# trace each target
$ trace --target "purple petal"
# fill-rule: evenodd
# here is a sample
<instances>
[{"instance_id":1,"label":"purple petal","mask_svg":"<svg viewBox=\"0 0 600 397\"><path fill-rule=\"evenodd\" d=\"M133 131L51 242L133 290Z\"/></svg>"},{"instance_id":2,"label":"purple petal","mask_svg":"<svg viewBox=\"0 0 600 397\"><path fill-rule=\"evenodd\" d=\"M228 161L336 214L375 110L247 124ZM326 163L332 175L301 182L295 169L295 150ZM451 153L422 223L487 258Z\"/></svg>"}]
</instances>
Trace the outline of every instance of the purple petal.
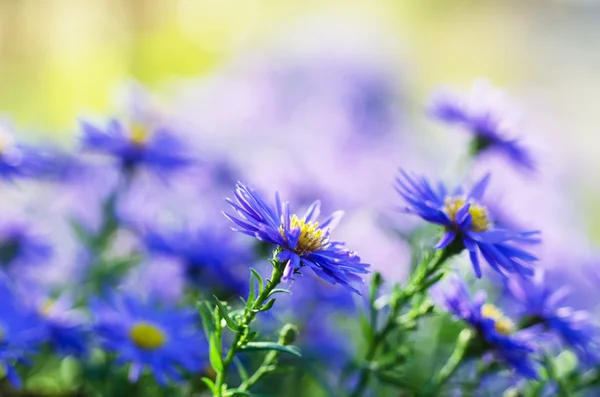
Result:
<instances>
[{"instance_id":1,"label":"purple petal","mask_svg":"<svg viewBox=\"0 0 600 397\"><path fill-rule=\"evenodd\" d=\"M455 238L456 237L456 233L452 230L448 230L442 237L437 244L436 244L434 248L437 249L443 249L447 247Z\"/></svg>"},{"instance_id":2,"label":"purple petal","mask_svg":"<svg viewBox=\"0 0 600 397\"><path fill-rule=\"evenodd\" d=\"M488 173L476 183L468 195L468 197L472 198L478 201L481 200L482 197L489 183L491 175L492 174Z\"/></svg>"}]
</instances>

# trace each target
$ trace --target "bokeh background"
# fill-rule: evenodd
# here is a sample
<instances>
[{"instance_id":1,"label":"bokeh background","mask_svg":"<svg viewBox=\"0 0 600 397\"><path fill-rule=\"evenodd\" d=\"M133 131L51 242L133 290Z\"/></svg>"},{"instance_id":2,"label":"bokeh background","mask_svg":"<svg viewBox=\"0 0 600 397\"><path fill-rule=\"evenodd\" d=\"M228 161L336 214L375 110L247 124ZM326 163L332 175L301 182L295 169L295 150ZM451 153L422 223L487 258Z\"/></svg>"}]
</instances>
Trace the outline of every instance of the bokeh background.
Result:
<instances>
[{"instance_id":1,"label":"bokeh background","mask_svg":"<svg viewBox=\"0 0 600 397\"><path fill-rule=\"evenodd\" d=\"M205 151L232 158L257 186L293 192L299 204L322 191L322 200L354 210L341 236L358 246L367 260L399 277L406 273L401 266L387 266L391 258L407 258L406 248L396 241L387 245L373 242L391 238L379 229L379 217L397 201L390 187L397 165L456 180L463 176L447 165L459 161L467 137L437 126L423 114L430 92L444 84L466 91L474 78L485 77L508 92L521 119L516 132L536 155L540 172L534 177L517 177L503 164L488 165L498 174L497 195L529 225L546 229L548 256L559 263L553 250L574 252L592 262L600 239L600 191L598 187L600 114L596 97L600 79L600 2L589 0L489 1L329 0L325 1L263 0L1 0L0 7L0 108L22 135L73 143L78 135L78 116L119 114L123 90L133 82L145 86Z\"/></svg>"},{"instance_id":2,"label":"bokeh background","mask_svg":"<svg viewBox=\"0 0 600 397\"><path fill-rule=\"evenodd\" d=\"M18 271L40 283L76 290L92 278L108 285L188 304L197 297L184 288L189 281L211 293L227 292L226 299L246 292L249 264L266 274L269 266L251 239L230 233L228 221L220 214L238 179L271 196L276 189L299 211L315 199L322 199L324 214L343 208L347 213L335 235L391 281L401 281L411 269L411 243L419 248L418 229L424 223L394 211L402 202L391 186L399 167L451 183L473 180L488 170L494 175L486 199L501 218L523 230L542 229L544 243L534 249L555 285L570 284L574 291L573 302L577 308L597 309L600 235L600 51L600 1L588 0L46 0L0 0L0 117L10 120L19 141L59 145L86 168L51 184L23 181L0 184L1 222L23 221L54 248L52 259L41 258L46 270ZM101 212L118 186L114 161L95 163L87 152L80 151L81 119L90 120L101 126L111 117L141 119L166 126L186 142L197 161L189 172L161 180L137 176L110 211ZM472 165L465 156L470 136L432 121L425 112L431 93L445 85L467 95L473 80L484 78L506 91L514 133L530 151L537 164L536 172L522 172L501 158L481 156ZM327 368L341 366L361 348L341 331L356 335L354 301L345 290L324 284L311 275L290 285L294 298L279 301L283 319L302 324L300 347ZM119 220L112 230L116 243L96 251L84 250L72 219L92 232L101 232L107 213ZM424 359L414 365L414 376L427 383L432 360ZM437 344L431 335L419 335L429 356L436 358ZM314 395L300 388L302 374L283 386L299 395ZM176 247L156 247L153 231ZM46 375L27 381L36 388L54 377ZM447 336L446 345L454 340L456 328ZM122 271L114 278L105 268ZM279 327L264 320L270 332Z\"/></svg>"}]
</instances>

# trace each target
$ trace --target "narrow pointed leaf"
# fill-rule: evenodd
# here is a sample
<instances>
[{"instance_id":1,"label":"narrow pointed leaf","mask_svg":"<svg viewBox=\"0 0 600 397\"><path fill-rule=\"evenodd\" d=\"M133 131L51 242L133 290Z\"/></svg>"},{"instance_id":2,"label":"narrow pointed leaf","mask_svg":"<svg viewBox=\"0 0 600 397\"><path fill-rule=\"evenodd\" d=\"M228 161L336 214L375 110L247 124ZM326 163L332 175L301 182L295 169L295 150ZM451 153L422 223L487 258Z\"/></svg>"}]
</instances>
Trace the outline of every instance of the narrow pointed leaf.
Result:
<instances>
[{"instance_id":1,"label":"narrow pointed leaf","mask_svg":"<svg viewBox=\"0 0 600 397\"><path fill-rule=\"evenodd\" d=\"M215 295L213 295L216 303L221 315L223 316L223 318L226 322L229 328L235 332L239 331L239 327L236 323L230 316L227 309L220 301Z\"/></svg>"},{"instance_id":2,"label":"narrow pointed leaf","mask_svg":"<svg viewBox=\"0 0 600 397\"><path fill-rule=\"evenodd\" d=\"M259 294L263 291L264 283L264 282L261 276L255 269L251 268L250 269L250 270L253 276L258 280L259 286Z\"/></svg>"},{"instance_id":3,"label":"narrow pointed leaf","mask_svg":"<svg viewBox=\"0 0 600 397\"><path fill-rule=\"evenodd\" d=\"M273 306L275 302L275 299L270 299L272 300L267 301L267 303L263 305L260 309L260 311L266 311L270 310Z\"/></svg>"},{"instance_id":4,"label":"narrow pointed leaf","mask_svg":"<svg viewBox=\"0 0 600 397\"><path fill-rule=\"evenodd\" d=\"M301 357L301 354L298 348L294 346L286 346L273 342L264 342L250 342L245 345L242 350L245 351L257 351L274 350L291 354L296 356Z\"/></svg>"},{"instance_id":5,"label":"narrow pointed leaf","mask_svg":"<svg viewBox=\"0 0 600 397\"><path fill-rule=\"evenodd\" d=\"M204 330L205 336L209 339L211 334L215 329L212 313L210 309L205 301L200 301L197 305L197 309L202 321L202 325Z\"/></svg>"},{"instance_id":6,"label":"narrow pointed leaf","mask_svg":"<svg viewBox=\"0 0 600 397\"><path fill-rule=\"evenodd\" d=\"M220 349L220 343L216 339L216 335L213 333L209 339L209 359L211 364L213 368L216 372L221 372L223 369L223 364Z\"/></svg>"},{"instance_id":7,"label":"narrow pointed leaf","mask_svg":"<svg viewBox=\"0 0 600 397\"><path fill-rule=\"evenodd\" d=\"M217 395L217 388L213 381L210 379L206 377L204 377L200 380L202 380L212 392L213 394Z\"/></svg>"},{"instance_id":8,"label":"narrow pointed leaf","mask_svg":"<svg viewBox=\"0 0 600 397\"><path fill-rule=\"evenodd\" d=\"M280 293L291 294L291 291L284 289L275 289L271 291L268 296L269 297L277 293Z\"/></svg>"}]
</instances>

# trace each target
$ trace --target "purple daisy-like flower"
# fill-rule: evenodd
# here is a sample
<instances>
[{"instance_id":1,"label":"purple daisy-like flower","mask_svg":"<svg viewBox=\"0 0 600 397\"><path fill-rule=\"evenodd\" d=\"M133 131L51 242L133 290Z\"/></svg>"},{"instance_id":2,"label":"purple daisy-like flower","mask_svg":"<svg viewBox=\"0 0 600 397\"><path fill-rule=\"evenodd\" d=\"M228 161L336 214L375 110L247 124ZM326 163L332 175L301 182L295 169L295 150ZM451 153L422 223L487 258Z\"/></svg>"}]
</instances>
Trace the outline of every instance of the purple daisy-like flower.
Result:
<instances>
[{"instance_id":1,"label":"purple daisy-like flower","mask_svg":"<svg viewBox=\"0 0 600 397\"><path fill-rule=\"evenodd\" d=\"M20 379L14 368L14 364L26 362L27 356L35 354L41 344L47 336L45 329L37 314L21 300L9 280L0 274L0 315L0 368L6 375L11 384L16 387L20 387L21 383Z\"/></svg>"},{"instance_id":2,"label":"purple daisy-like flower","mask_svg":"<svg viewBox=\"0 0 600 397\"><path fill-rule=\"evenodd\" d=\"M49 148L38 147L16 141L12 128L7 122L0 121L0 178L10 182L16 179L32 178L37 179L42 179L51 176L55 171L56 166L60 159L58 152Z\"/></svg>"},{"instance_id":3,"label":"purple daisy-like flower","mask_svg":"<svg viewBox=\"0 0 600 397\"><path fill-rule=\"evenodd\" d=\"M35 233L29 225L19 222L10 222L0 226L0 265L11 272L19 272L25 266L38 265L48 260L53 255L53 248L49 241L43 236Z\"/></svg>"},{"instance_id":4,"label":"purple daisy-like flower","mask_svg":"<svg viewBox=\"0 0 600 397\"><path fill-rule=\"evenodd\" d=\"M510 134L506 122L507 118L502 109L501 97L502 92L495 88L489 82L480 80L473 83L470 95L467 99L453 92L445 90L435 94L431 100L428 110L430 116L446 124L460 127L474 135L473 147L475 154L489 150L495 150L505 155L514 163L527 169L535 169L535 163L528 151L522 147L517 139L506 137Z\"/></svg>"},{"instance_id":5,"label":"purple daisy-like flower","mask_svg":"<svg viewBox=\"0 0 600 397\"><path fill-rule=\"evenodd\" d=\"M165 127L150 129L143 125L135 123L128 127L116 120L111 120L104 130L86 122L82 122L82 145L84 149L93 152L102 153L117 158L124 169L130 171L142 166L159 174L176 171L191 165L193 160L187 153L186 144L181 140L169 129Z\"/></svg>"},{"instance_id":6,"label":"purple daisy-like flower","mask_svg":"<svg viewBox=\"0 0 600 397\"><path fill-rule=\"evenodd\" d=\"M340 284L352 291L361 294L352 284L362 282L360 275L370 273L367 269L369 265L361 262L360 257L353 252L345 248L344 243L330 240L330 231L336 226L343 215L343 211L337 211L321 223L317 222L320 211L320 202L316 201L310 206L302 218L290 213L289 202L281 202L278 193L274 194L276 203L274 208L264 201L259 194L242 184L238 182L235 193L235 202L228 197L227 201L237 212L242 219L239 219L224 213L226 217L238 226L234 230L251 236L268 243L275 244L279 249L277 260L286 263L282 280L286 281L303 266L307 266L320 277L333 284Z\"/></svg>"},{"instance_id":7,"label":"purple daisy-like flower","mask_svg":"<svg viewBox=\"0 0 600 397\"><path fill-rule=\"evenodd\" d=\"M131 382L138 379L144 367L148 367L155 378L160 384L165 385L169 379L181 380L180 370L199 372L204 364L206 344L200 336L201 332L198 328L198 320L193 311L177 310L157 306L156 302L139 300L129 295L112 296L111 302L96 302L91 306L96 318L95 330L104 349L117 353L119 364L131 364L129 375Z\"/></svg>"},{"instance_id":8,"label":"purple daisy-like flower","mask_svg":"<svg viewBox=\"0 0 600 397\"><path fill-rule=\"evenodd\" d=\"M73 299L69 296L64 294L56 298L51 298L40 293L34 300L34 306L39 315L41 321L45 326L48 340L55 349L62 354L80 356L86 353L88 349L86 345L87 339L87 318L82 311L73 308L74 304Z\"/></svg>"},{"instance_id":9,"label":"purple daisy-like flower","mask_svg":"<svg viewBox=\"0 0 600 397\"><path fill-rule=\"evenodd\" d=\"M502 275L515 272L521 275L533 275L531 264L538 259L528 252L516 246L516 244L533 243L539 242L538 231L517 232L495 227L487 208L480 203L490 178L489 173L480 179L468 193L464 194L460 186L451 193L441 181L436 188L424 177L412 176L402 171L396 179L396 189L408 204L402 211L415 214L427 221L444 227L446 232L434 248L439 249L448 249L455 252L459 252L466 248L469 252L475 273L479 279L482 275L479 257L482 256L493 269Z\"/></svg>"},{"instance_id":10,"label":"purple daisy-like flower","mask_svg":"<svg viewBox=\"0 0 600 397\"><path fill-rule=\"evenodd\" d=\"M152 253L178 259L183 265L187 279L192 285L201 286L217 292L240 295L247 292L247 280L236 276L236 268L240 265L250 263L253 259L250 250L246 247L240 245L231 238L230 234L225 235L223 230L217 230L213 227L206 226L193 228L187 225L179 227L147 227L143 234L143 241L148 250Z\"/></svg>"},{"instance_id":11,"label":"purple daisy-like flower","mask_svg":"<svg viewBox=\"0 0 600 397\"><path fill-rule=\"evenodd\" d=\"M600 329L588 311L582 310L575 310L564 303L565 298L570 294L569 286L563 286L559 288L552 288L545 280L545 271L537 270L534 276L528 279L514 280L508 280L509 291L524 305L524 313L531 324L542 323L548 331L558 336L564 344L571 347L583 361L597 363L600 359Z\"/></svg>"},{"instance_id":12,"label":"purple daisy-like flower","mask_svg":"<svg viewBox=\"0 0 600 397\"><path fill-rule=\"evenodd\" d=\"M535 379L537 375L536 367L532 357L534 349L526 337L521 334L515 333L515 327L512 321L508 318L494 305L486 302L487 297L485 291L480 291L472 297L464 283L457 279L453 279L448 290L441 293L441 303L457 318L467 323L476 333L478 341L486 352L490 352L503 361L524 377Z\"/></svg>"}]
</instances>

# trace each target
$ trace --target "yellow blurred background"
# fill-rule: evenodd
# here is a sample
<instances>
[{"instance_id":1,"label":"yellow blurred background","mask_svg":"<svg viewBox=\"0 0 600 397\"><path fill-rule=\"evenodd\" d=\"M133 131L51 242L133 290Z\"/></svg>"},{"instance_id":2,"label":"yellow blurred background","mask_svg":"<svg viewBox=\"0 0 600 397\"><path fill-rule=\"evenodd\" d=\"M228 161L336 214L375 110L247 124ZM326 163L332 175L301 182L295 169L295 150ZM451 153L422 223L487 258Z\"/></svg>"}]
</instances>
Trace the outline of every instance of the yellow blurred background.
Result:
<instances>
[{"instance_id":1,"label":"yellow blurred background","mask_svg":"<svg viewBox=\"0 0 600 397\"><path fill-rule=\"evenodd\" d=\"M156 90L173 78L195 76L208 73L237 54L273 41L292 26L299 24L309 31L314 20L317 29L342 26L361 28L368 26L378 33L383 50L397 52L405 57L405 64L411 71L410 78L418 93L424 95L435 85L448 81L464 82L478 76L489 77L499 84L520 80L552 78L540 74L540 68L547 60L540 56L549 40L543 36L560 28L551 19L572 12L573 4L558 1L368 0L5 0L0 1L0 110L14 117L18 126L56 132L74 128L74 115L82 111L104 111L108 108L112 91L123 79L132 77ZM548 30L542 25L549 22Z\"/></svg>"}]
</instances>

